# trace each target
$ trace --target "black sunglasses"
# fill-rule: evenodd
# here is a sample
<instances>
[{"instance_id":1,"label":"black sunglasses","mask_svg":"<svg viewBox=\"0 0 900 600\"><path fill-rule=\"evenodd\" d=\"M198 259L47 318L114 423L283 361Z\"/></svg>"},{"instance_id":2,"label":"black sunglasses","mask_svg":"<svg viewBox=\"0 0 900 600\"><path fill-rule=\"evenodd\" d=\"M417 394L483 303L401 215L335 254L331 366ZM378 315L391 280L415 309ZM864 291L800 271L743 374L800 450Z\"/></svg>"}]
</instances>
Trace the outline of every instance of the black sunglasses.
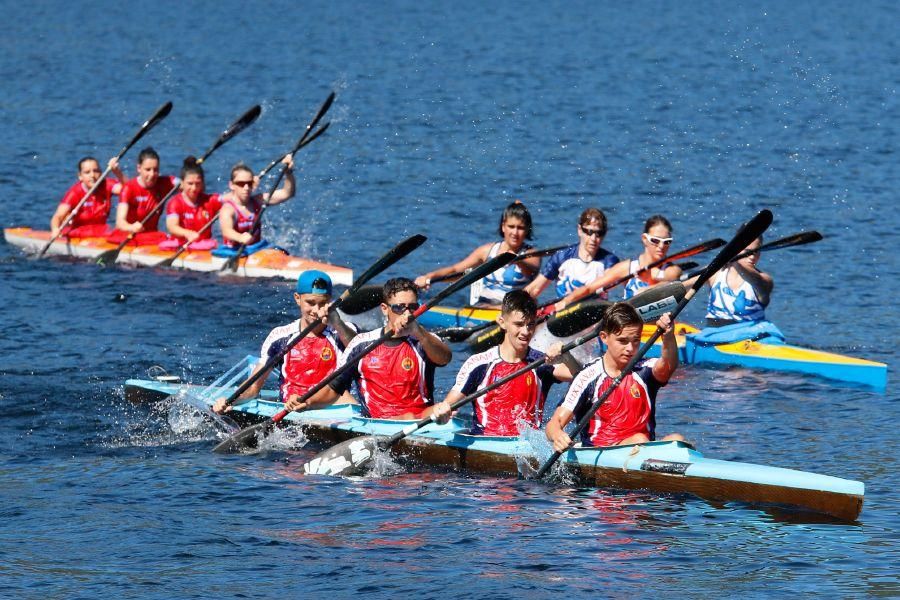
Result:
<instances>
[{"instance_id":1,"label":"black sunglasses","mask_svg":"<svg viewBox=\"0 0 900 600\"><path fill-rule=\"evenodd\" d=\"M411 302L409 303L400 303L390 304L389 306L391 310L394 314L401 315L406 311L415 312L421 305L417 302Z\"/></svg>"}]
</instances>

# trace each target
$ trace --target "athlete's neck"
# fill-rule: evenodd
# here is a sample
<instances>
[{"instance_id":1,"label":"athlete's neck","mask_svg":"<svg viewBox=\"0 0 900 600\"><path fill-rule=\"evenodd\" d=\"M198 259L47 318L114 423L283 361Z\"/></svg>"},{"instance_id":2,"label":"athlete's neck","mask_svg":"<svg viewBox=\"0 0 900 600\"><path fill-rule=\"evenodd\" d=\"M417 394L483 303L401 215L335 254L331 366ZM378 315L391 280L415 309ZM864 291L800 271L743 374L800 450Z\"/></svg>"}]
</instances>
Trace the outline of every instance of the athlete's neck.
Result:
<instances>
[{"instance_id":1,"label":"athlete's neck","mask_svg":"<svg viewBox=\"0 0 900 600\"><path fill-rule=\"evenodd\" d=\"M614 378L619 376L622 371L622 367L619 367L608 351L604 353L602 360L605 372L610 376Z\"/></svg>"},{"instance_id":2,"label":"athlete's neck","mask_svg":"<svg viewBox=\"0 0 900 600\"><path fill-rule=\"evenodd\" d=\"M505 337L498 348L498 351L501 359L505 361L505 362L514 363L522 361L525 357L528 350L528 345L520 351L515 348Z\"/></svg>"}]
</instances>

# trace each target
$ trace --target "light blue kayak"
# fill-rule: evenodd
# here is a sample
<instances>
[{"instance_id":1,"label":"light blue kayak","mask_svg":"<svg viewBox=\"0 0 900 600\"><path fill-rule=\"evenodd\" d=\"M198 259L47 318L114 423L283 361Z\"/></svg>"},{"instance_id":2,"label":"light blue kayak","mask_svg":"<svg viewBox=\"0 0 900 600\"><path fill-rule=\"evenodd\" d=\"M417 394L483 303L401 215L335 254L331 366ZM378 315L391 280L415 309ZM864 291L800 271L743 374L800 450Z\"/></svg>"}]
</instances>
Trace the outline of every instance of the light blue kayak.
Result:
<instances>
[{"instance_id":1,"label":"light blue kayak","mask_svg":"<svg viewBox=\"0 0 900 600\"><path fill-rule=\"evenodd\" d=\"M563 455L561 461L582 483L599 487L631 490L643 489L669 493L690 494L712 501L734 501L782 506L829 515L847 521L856 520L862 508L865 486L861 482L789 469L706 458L689 444L682 442L651 442L646 444L596 448L575 448ZM542 462L543 458L528 441L517 437L470 436L465 422L455 419L446 425L429 425L397 443L391 451L405 460L457 470L493 475L516 475L519 471L519 461ZM307 439L318 446L329 446L362 435L391 436L410 422L364 418L356 405L338 405L317 410L289 414L284 421L303 426ZM127 380L125 387L127 399L139 403L158 401L189 387L180 384L143 380ZM253 423L274 415L283 408L273 392L266 392L261 397L236 406L231 414L244 423ZM217 389L217 395L227 395L234 387ZM211 396L204 402L212 404Z\"/></svg>"}]
</instances>

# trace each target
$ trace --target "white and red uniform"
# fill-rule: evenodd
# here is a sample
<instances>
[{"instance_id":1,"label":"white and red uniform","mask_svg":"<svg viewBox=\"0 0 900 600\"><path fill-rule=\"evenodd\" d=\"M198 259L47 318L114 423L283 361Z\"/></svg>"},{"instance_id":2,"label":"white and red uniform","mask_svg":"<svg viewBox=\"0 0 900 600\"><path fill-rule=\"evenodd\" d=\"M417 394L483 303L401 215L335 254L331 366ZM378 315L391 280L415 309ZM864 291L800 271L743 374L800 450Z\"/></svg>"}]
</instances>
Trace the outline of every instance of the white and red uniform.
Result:
<instances>
[{"instance_id":1,"label":"white and red uniform","mask_svg":"<svg viewBox=\"0 0 900 600\"><path fill-rule=\"evenodd\" d=\"M418 413L433 404L433 384L435 364L429 360L419 341L411 337L388 340L364 357L345 373L330 384L338 394L342 394L349 389L353 381L357 381L361 403L365 415L374 418L389 418L409 412ZM341 365L350 362L372 342L382 336L382 330L378 329L358 335L351 341L341 359Z\"/></svg>"},{"instance_id":2,"label":"white and red uniform","mask_svg":"<svg viewBox=\"0 0 900 600\"><path fill-rule=\"evenodd\" d=\"M223 204L230 205L234 211L233 224L234 230L239 233L249 232L253 234L257 213L263 202L263 198L257 194L249 199L247 209L250 213L244 213L245 209L241 207L238 203L232 200L225 200ZM248 245L255 244L261 240L261 228L255 232L255 233ZM241 244L227 239L223 240L224 245L230 248L238 248Z\"/></svg>"},{"instance_id":3,"label":"white and red uniform","mask_svg":"<svg viewBox=\"0 0 900 600\"><path fill-rule=\"evenodd\" d=\"M86 237L103 236L107 231L106 224L111 206L111 198L114 188L119 182L114 179L107 178L99 185L97 190L85 201L72 218L63 233L70 237ZM70 210L77 206L89 189L82 184L79 180L67 190L59 205L67 205Z\"/></svg>"},{"instance_id":4,"label":"white and red uniform","mask_svg":"<svg viewBox=\"0 0 900 600\"><path fill-rule=\"evenodd\" d=\"M652 368L658 359L639 361L635 369L626 376L614 392L610 395L593 416L588 426L582 433L582 443L591 446L610 446L638 433L643 433L651 440L655 439L655 403L657 392L664 384L659 382L653 377ZM561 406L572 412L576 419L580 419L601 394L612 384L613 378L606 373L602 357L590 364L578 374L569 389Z\"/></svg>"},{"instance_id":5,"label":"white and red uniform","mask_svg":"<svg viewBox=\"0 0 900 600\"><path fill-rule=\"evenodd\" d=\"M343 346L336 331L327 325L321 335L308 335L297 343L285 356L278 371L279 375L279 385L281 400L285 401L293 394L302 395L334 371L337 366ZM286 346L300 331L300 319L287 325L278 327L272 330L262 345L260 356L263 362L280 353Z\"/></svg>"},{"instance_id":6,"label":"white and red uniform","mask_svg":"<svg viewBox=\"0 0 900 600\"><path fill-rule=\"evenodd\" d=\"M180 226L188 230L199 231L204 228L219 211L222 205L219 194L209 194L203 193L199 195L196 204L192 203L184 197L183 193L178 193L170 200L166 210L167 216L174 215L178 216ZM198 236L198 240L211 239L211 227ZM180 243L184 243L186 239L179 237L175 237Z\"/></svg>"},{"instance_id":7,"label":"white and red uniform","mask_svg":"<svg viewBox=\"0 0 900 600\"><path fill-rule=\"evenodd\" d=\"M518 436L521 420L535 427L540 425L547 393L552 384L559 381L553 375L554 366L543 364L533 370L526 372L475 400L473 433L480 435L503 436ZM514 363L506 362L501 357L497 346L486 351L469 357L459 371L453 390L465 395L487 386L538 359L544 357L543 353L530 348L523 360Z\"/></svg>"}]
</instances>

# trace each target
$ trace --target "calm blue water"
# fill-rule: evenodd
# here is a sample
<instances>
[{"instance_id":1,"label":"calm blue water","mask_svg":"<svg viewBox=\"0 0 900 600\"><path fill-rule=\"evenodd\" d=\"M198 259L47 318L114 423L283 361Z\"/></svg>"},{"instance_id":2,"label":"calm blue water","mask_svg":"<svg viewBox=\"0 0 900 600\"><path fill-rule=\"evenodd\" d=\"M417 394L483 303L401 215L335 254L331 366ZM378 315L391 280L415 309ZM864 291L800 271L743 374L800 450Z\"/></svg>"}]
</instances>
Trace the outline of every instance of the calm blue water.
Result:
<instances>
[{"instance_id":1,"label":"calm blue water","mask_svg":"<svg viewBox=\"0 0 900 600\"><path fill-rule=\"evenodd\" d=\"M172 432L165 415L125 404L121 384L157 364L192 381L210 381L245 354L255 352L269 328L294 316L285 283L217 281L215 277L29 259L0 244L0 297L4 326L0 344L0 596L37 598L154 597L388 596L533 598L555 594L712 596L820 593L840 597L900 593L898 527L896 346L898 281L896 197L900 18L895 3L715 3L693 8L677 3L568 3L563 7L509 3L350 3L184 4L165 0L149 6L3 3L7 26L0 43L4 150L0 154L1 224L45 227L58 199L73 180L77 157L114 155L155 107L171 98L176 109L147 139L162 153L164 171L175 172L184 153L201 154L243 110L260 101L266 112L257 124L218 151L207 163L208 181L216 189L239 158L258 168L288 148L331 88L338 91L328 134L299 155L301 189L295 201L267 212L269 237L294 251L362 270L401 238L422 231L430 242L390 273L414 275L456 259L493 236L500 208L521 197L535 213L538 247L572 241L577 214L587 206L602 206L612 221L606 245L624 256L638 252L638 229L649 214L663 212L674 222L678 247L725 236L764 206L777 215L769 239L808 229L823 231L827 240L808 248L771 253L762 262L778 281L770 315L794 342L888 362L891 379L884 395L791 375L687 369L660 395L660 428L687 434L707 455L821 472L866 482L866 504L858 524L799 522L740 505L715 506L698 500L421 472L352 481L303 478L304 450L228 459L212 454L209 431ZM446 392L465 353L461 346L452 366L439 374L438 387ZM689 321L702 317L700 302L686 312Z\"/></svg>"}]
</instances>

